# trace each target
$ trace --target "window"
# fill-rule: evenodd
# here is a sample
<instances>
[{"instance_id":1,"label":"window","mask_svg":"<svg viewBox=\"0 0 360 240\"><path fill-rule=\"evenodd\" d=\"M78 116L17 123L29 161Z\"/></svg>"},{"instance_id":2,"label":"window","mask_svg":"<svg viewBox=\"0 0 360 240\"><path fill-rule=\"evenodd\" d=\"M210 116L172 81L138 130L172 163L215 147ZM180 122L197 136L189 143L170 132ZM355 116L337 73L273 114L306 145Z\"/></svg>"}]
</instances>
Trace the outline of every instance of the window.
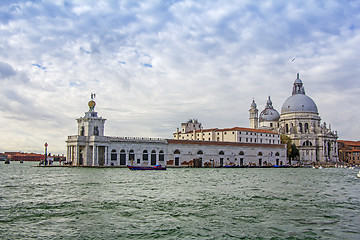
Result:
<instances>
[{"instance_id":1,"label":"window","mask_svg":"<svg viewBox=\"0 0 360 240\"><path fill-rule=\"evenodd\" d=\"M124 149L123 148L120 152L120 165L126 165L126 154Z\"/></svg>"},{"instance_id":2,"label":"window","mask_svg":"<svg viewBox=\"0 0 360 240\"><path fill-rule=\"evenodd\" d=\"M174 151L174 154L180 154L180 151L178 149Z\"/></svg>"},{"instance_id":3,"label":"window","mask_svg":"<svg viewBox=\"0 0 360 240\"><path fill-rule=\"evenodd\" d=\"M201 151L200 149L197 153L198 155L202 155L203 153L202 149Z\"/></svg>"},{"instance_id":4,"label":"window","mask_svg":"<svg viewBox=\"0 0 360 240\"><path fill-rule=\"evenodd\" d=\"M83 136L84 136L84 126L81 126L80 135Z\"/></svg>"},{"instance_id":5,"label":"window","mask_svg":"<svg viewBox=\"0 0 360 240\"><path fill-rule=\"evenodd\" d=\"M156 165L156 151L154 150L152 150L151 155L151 163L149 164L153 165Z\"/></svg>"},{"instance_id":6,"label":"window","mask_svg":"<svg viewBox=\"0 0 360 240\"><path fill-rule=\"evenodd\" d=\"M135 157L134 150L130 150L129 153L129 160L131 161L135 160Z\"/></svg>"},{"instance_id":7,"label":"window","mask_svg":"<svg viewBox=\"0 0 360 240\"><path fill-rule=\"evenodd\" d=\"M148 152L149 151L145 150L143 152L143 161L148 161Z\"/></svg>"},{"instance_id":8,"label":"window","mask_svg":"<svg viewBox=\"0 0 360 240\"><path fill-rule=\"evenodd\" d=\"M99 131L97 126L95 126L94 129L94 135L97 136L99 135Z\"/></svg>"},{"instance_id":9,"label":"window","mask_svg":"<svg viewBox=\"0 0 360 240\"><path fill-rule=\"evenodd\" d=\"M219 154L220 155L224 155L224 151L220 151Z\"/></svg>"},{"instance_id":10,"label":"window","mask_svg":"<svg viewBox=\"0 0 360 240\"><path fill-rule=\"evenodd\" d=\"M111 151L111 161L116 161L117 159L117 154L115 149L114 149L112 150Z\"/></svg>"},{"instance_id":11,"label":"window","mask_svg":"<svg viewBox=\"0 0 360 240\"><path fill-rule=\"evenodd\" d=\"M160 150L159 155L159 161L164 161L164 154L163 150Z\"/></svg>"}]
</instances>

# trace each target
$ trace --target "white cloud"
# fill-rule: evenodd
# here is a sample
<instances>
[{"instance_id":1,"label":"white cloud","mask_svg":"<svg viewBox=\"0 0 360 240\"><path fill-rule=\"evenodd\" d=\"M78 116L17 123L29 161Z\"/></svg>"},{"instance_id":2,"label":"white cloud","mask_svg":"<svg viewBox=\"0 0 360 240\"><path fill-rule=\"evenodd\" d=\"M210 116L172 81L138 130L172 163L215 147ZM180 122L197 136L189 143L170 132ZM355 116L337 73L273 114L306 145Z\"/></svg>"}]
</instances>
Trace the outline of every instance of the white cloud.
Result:
<instances>
[{"instance_id":1,"label":"white cloud","mask_svg":"<svg viewBox=\"0 0 360 240\"><path fill-rule=\"evenodd\" d=\"M264 1L260 3L252 1L123 1L58 1L14 1L0 5L0 82L6 83L0 90L2 101L0 151L11 150L42 151L44 142L48 140L50 152L65 153L65 137L76 132L76 118L84 114L91 92L96 92L99 115L107 118L106 134L113 135L170 137L180 123L190 118L198 118L205 127L219 127L248 126L248 110L251 102L254 97L261 111L270 95L275 108L280 111L282 104L291 93L292 83L299 71L307 93L318 105L322 119L331 124L343 139L359 140L357 102L359 88L357 83L360 39L359 28L360 6L357 2L329 1Z\"/></svg>"}]
</instances>

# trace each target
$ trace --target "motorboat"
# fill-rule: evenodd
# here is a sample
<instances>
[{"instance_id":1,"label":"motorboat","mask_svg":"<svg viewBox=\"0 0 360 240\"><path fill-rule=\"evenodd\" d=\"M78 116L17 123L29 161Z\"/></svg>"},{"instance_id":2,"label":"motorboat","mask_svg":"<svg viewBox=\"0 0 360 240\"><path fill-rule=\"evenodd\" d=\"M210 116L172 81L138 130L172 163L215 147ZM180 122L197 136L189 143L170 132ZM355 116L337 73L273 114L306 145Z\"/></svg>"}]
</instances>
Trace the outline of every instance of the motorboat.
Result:
<instances>
[{"instance_id":1,"label":"motorboat","mask_svg":"<svg viewBox=\"0 0 360 240\"><path fill-rule=\"evenodd\" d=\"M166 167L164 166L159 165L153 166L141 166L127 165L127 167L131 170L166 170Z\"/></svg>"}]
</instances>

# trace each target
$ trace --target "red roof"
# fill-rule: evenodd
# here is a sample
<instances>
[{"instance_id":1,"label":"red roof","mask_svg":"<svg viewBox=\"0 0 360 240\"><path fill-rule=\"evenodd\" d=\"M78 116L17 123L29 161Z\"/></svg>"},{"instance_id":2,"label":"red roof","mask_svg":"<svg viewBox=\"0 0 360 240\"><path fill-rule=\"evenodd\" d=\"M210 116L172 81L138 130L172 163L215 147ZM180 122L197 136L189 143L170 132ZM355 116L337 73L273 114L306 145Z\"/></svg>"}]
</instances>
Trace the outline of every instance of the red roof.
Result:
<instances>
[{"instance_id":1,"label":"red roof","mask_svg":"<svg viewBox=\"0 0 360 240\"><path fill-rule=\"evenodd\" d=\"M246 128L240 127L234 127L232 128L228 128L220 129L216 128L208 129L197 130L194 132L198 133L201 132L205 132L228 131L242 131L253 132L262 133L273 134L280 135L277 133L269 130L261 129ZM192 133L192 131L190 131L186 133ZM181 133L180 131L179 133Z\"/></svg>"},{"instance_id":2,"label":"red roof","mask_svg":"<svg viewBox=\"0 0 360 240\"><path fill-rule=\"evenodd\" d=\"M232 146L240 146L259 147L267 147L278 148L280 147L285 148L285 144L266 144L260 143L262 144L252 143L246 143L234 142L214 141L210 141L190 140L185 140L171 139L167 139L167 142L171 144L181 144L208 145L213 145Z\"/></svg>"}]
</instances>

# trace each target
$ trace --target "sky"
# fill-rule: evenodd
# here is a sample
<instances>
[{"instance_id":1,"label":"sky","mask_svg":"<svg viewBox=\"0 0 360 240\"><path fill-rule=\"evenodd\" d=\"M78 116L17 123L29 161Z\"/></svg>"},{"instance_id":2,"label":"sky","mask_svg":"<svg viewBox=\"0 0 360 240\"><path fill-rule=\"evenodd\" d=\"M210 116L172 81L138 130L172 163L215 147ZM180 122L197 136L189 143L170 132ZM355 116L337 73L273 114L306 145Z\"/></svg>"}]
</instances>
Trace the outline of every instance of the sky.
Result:
<instances>
[{"instance_id":1,"label":"sky","mask_svg":"<svg viewBox=\"0 0 360 240\"><path fill-rule=\"evenodd\" d=\"M0 151L44 152L44 142L49 143L48 151L54 154L66 154L66 136L77 134L77 118L84 116L91 93L95 93L96 110L100 116L106 119L105 132L106 136L153 137L170 138L182 122L195 118L206 128L249 127L249 111L252 100L256 101L259 111L264 109L267 99L270 95L274 108L280 112L282 105L291 94L293 83L299 73L307 95L313 99L317 105L321 119L337 131L340 140L360 140L360 83L360 1L284 0L263 1L245 0L228 1L170 0L158 1L48 0L19 1L13 0L0 0Z\"/></svg>"}]
</instances>

